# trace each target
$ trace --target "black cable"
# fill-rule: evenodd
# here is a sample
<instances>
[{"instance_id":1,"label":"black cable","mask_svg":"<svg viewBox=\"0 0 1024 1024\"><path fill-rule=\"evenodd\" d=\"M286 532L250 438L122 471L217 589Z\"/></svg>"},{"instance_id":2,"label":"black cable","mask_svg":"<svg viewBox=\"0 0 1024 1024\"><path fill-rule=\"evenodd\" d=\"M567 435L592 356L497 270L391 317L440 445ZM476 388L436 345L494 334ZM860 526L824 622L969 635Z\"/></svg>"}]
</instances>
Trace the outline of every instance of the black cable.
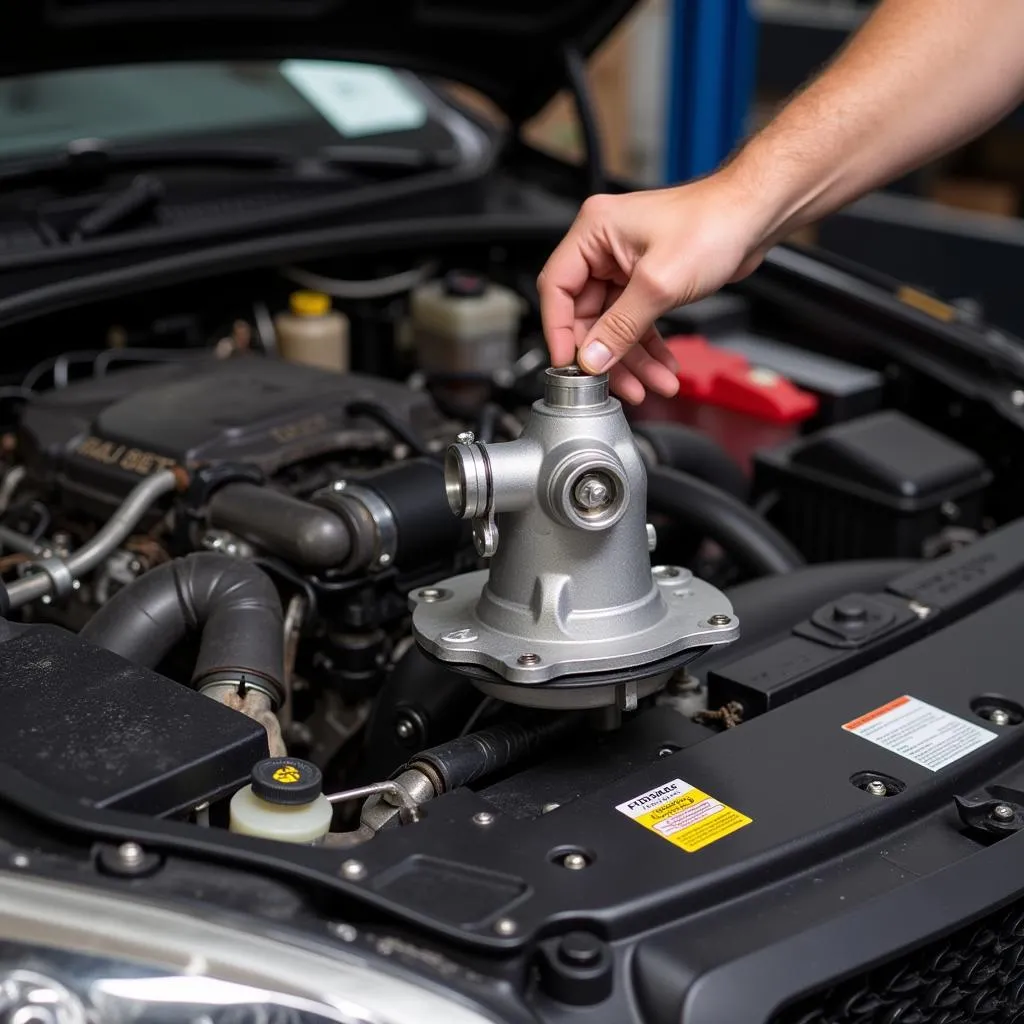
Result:
<instances>
[{"instance_id":1,"label":"black cable","mask_svg":"<svg viewBox=\"0 0 1024 1024\"><path fill-rule=\"evenodd\" d=\"M804 560L788 540L778 530L735 497L691 475L663 466L655 466L648 470L648 504L651 509L668 515L699 530L720 545L735 561L756 575L785 573L804 564Z\"/></svg>"},{"instance_id":2,"label":"black cable","mask_svg":"<svg viewBox=\"0 0 1024 1024\"><path fill-rule=\"evenodd\" d=\"M489 444L493 442L499 422L503 414L503 409L494 402L486 402L480 411L477 421L475 434L478 441Z\"/></svg>"},{"instance_id":3,"label":"black cable","mask_svg":"<svg viewBox=\"0 0 1024 1024\"><path fill-rule=\"evenodd\" d=\"M361 416L371 419L384 426L416 455L431 458L438 458L437 453L431 451L422 438L405 423L395 416L385 407L377 403L368 401L354 401L347 406L347 412L353 416Z\"/></svg>"},{"instance_id":4,"label":"black cable","mask_svg":"<svg viewBox=\"0 0 1024 1024\"><path fill-rule=\"evenodd\" d=\"M574 102L580 127L584 142L589 194L599 194L607 191L607 179L604 166L603 153L600 132L586 77L586 64L579 50L574 47L566 47L563 54L567 80Z\"/></svg>"}]
</instances>

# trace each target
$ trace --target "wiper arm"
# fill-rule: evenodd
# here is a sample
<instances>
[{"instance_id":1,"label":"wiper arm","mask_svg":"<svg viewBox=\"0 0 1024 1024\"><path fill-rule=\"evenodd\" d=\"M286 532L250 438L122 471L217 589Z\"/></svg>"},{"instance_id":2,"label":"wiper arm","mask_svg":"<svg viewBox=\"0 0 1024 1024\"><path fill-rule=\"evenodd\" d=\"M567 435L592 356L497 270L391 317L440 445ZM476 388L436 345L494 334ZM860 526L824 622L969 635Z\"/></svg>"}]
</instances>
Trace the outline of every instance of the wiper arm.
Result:
<instances>
[{"instance_id":1,"label":"wiper arm","mask_svg":"<svg viewBox=\"0 0 1024 1024\"><path fill-rule=\"evenodd\" d=\"M355 169L416 172L455 166L459 154L453 149L440 150L366 145L336 146L325 147L312 156L300 156L288 151L250 146L225 146L185 144L138 145L129 147L112 147L100 140L78 140L59 153L0 166L0 187L23 187L36 184L58 184L63 186L101 181L110 174L194 168L263 172L283 172L297 180L318 180L336 170Z\"/></svg>"}]
</instances>

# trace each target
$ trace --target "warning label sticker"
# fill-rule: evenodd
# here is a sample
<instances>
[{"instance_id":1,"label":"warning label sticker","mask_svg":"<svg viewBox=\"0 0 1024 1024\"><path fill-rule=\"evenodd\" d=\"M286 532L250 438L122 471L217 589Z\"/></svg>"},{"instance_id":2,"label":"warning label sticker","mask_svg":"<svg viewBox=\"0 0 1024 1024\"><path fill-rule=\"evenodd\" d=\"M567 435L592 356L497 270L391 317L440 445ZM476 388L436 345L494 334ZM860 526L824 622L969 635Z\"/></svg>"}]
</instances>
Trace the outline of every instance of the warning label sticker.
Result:
<instances>
[{"instance_id":1,"label":"warning label sticker","mask_svg":"<svg viewBox=\"0 0 1024 1024\"><path fill-rule=\"evenodd\" d=\"M979 725L909 696L902 696L846 724L842 728L928 769L938 771L997 738L995 733Z\"/></svg>"},{"instance_id":2,"label":"warning label sticker","mask_svg":"<svg viewBox=\"0 0 1024 1024\"><path fill-rule=\"evenodd\" d=\"M714 799L678 778L616 806L618 811L687 852L695 852L751 823L752 819Z\"/></svg>"}]
</instances>

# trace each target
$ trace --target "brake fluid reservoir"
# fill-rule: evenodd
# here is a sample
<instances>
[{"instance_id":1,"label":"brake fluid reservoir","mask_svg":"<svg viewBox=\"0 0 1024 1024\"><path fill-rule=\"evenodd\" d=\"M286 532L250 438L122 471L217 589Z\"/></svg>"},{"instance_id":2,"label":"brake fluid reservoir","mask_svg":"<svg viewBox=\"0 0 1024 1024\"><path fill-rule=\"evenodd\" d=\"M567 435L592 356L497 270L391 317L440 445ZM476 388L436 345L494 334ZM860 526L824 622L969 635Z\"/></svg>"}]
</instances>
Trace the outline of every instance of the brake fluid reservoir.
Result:
<instances>
[{"instance_id":1,"label":"brake fluid reservoir","mask_svg":"<svg viewBox=\"0 0 1024 1024\"><path fill-rule=\"evenodd\" d=\"M322 842L330 830L333 809L322 791L322 774L316 766L304 760L286 757L264 759L255 765L251 774L251 783L235 793L230 802L230 828L232 832L285 842L314 845Z\"/></svg>"},{"instance_id":2,"label":"brake fluid reservoir","mask_svg":"<svg viewBox=\"0 0 1024 1024\"><path fill-rule=\"evenodd\" d=\"M274 322L278 348L282 357L288 361L340 372L348 371L350 363L349 322L345 315L331 308L331 298L326 294L310 291L299 291L290 295L290 311L276 315Z\"/></svg>"},{"instance_id":3,"label":"brake fluid reservoir","mask_svg":"<svg viewBox=\"0 0 1024 1024\"><path fill-rule=\"evenodd\" d=\"M420 367L424 372L482 374L487 375L510 366L514 360L523 302L516 293L477 274L456 270L416 288L412 294L410 308L414 342Z\"/></svg>"}]
</instances>

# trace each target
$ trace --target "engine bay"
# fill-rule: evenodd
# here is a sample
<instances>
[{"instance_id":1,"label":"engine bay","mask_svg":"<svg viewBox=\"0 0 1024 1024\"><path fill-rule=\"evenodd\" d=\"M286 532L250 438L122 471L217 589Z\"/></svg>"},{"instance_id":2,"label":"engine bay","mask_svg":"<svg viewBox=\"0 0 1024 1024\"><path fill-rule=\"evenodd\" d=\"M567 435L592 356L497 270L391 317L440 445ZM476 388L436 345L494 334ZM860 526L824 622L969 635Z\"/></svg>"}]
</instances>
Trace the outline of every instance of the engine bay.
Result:
<instances>
[{"instance_id":1,"label":"engine bay","mask_svg":"<svg viewBox=\"0 0 1024 1024\"><path fill-rule=\"evenodd\" d=\"M89 837L89 863L104 876L158 887L173 858L209 855L223 866L295 877L347 902L345 915L484 954L531 952L517 984L544 1005L595 1006L612 997L617 941L662 928L633 960L633 983L652 1021L675 1019L659 1003L669 945L681 964L735 956L829 919L838 898L855 904L980 850L1019 828L1017 738L1024 702L1010 652L1024 576L1024 500L1014 480L1022 393L1004 391L990 365L960 365L892 323L865 340L866 314L823 322L813 287L784 302L785 261L749 285L672 315L663 330L683 365L679 398L624 411L603 378L548 367L531 283L535 262L512 249L355 266L350 262L260 275L260 299L237 277L105 301L10 328L1 471L0 804ZM478 996L499 975L454 953L456 981ZM787 886L791 920L777 921L763 910ZM592 947L567 955L566 935L590 937Z\"/></svg>"}]
</instances>

